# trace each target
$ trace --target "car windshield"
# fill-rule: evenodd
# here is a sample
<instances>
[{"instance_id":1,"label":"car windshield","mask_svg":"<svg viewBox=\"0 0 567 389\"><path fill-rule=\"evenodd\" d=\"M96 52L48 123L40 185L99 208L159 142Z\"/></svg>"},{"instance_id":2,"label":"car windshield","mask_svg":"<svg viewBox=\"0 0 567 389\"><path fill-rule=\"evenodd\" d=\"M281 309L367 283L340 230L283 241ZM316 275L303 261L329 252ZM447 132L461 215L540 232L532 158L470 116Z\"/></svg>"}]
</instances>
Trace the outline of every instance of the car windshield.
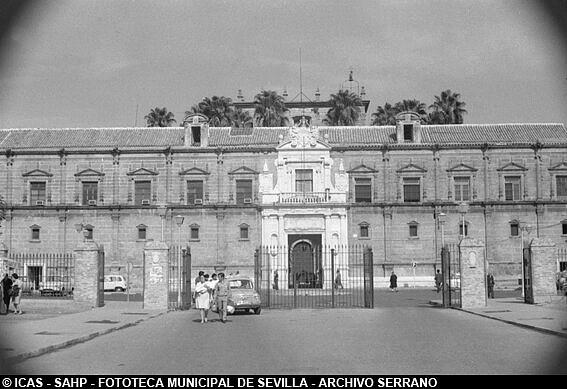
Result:
<instances>
[{"instance_id":1,"label":"car windshield","mask_svg":"<svg viewBox=\"0 0 567 389\"><path fill-rule=\"evenodd\" d=\"M231 289L253 289L252 283L250 280L244 279L240 279L236 280L230 280L229 283Z\"/></svg>"}]
</instances>

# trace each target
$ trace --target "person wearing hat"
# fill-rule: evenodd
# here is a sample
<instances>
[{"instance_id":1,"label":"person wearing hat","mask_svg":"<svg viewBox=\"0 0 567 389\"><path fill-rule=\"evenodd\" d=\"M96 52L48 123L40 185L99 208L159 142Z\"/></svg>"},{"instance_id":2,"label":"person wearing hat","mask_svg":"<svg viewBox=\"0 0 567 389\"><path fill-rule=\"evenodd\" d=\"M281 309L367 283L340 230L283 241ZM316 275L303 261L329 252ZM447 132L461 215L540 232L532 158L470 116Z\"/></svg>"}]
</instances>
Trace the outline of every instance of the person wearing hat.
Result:
<instances>
[{"instance_id":1,"label":"person wearing hat","mask_svg":"<svg viewBox=\"0 0 567 389\"><path fill-rule=\"evenodd\" d=\"M15 314L20 314L20 316L23 312L21 311L20 302L22 293L21 282L17 273L13 273L12 277L13 281L12 286L12 303L14 306Z\"/></svg>"}]
</instances>

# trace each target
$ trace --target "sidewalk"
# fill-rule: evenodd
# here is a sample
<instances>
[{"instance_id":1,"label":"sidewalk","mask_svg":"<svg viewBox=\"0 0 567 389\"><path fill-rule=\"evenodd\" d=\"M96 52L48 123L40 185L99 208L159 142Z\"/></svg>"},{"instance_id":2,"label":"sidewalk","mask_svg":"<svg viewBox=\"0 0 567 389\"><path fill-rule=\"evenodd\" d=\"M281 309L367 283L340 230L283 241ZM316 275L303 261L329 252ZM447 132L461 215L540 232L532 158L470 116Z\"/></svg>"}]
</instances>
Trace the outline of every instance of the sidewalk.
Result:
<instances>
[{"instance_id":1,"label":"sidewalk","mask_svg":"<svg viewBox=\"0 0 567 389\"><path fill-rule=\"evenodd\" d=\"M111 332L136 325L146 320L157 317L168 311L144 310L141 302L106 301L104 307L96 308L90 308L76 304L69 300L22 300L24 315L16 315L11 312L7 315L0 315L0 352L6 362L12 364L27 358L37 356L92 339Z\"/></svg>"},{"instance_id":2,"label":"sidewalk","mask_svg":"<svg viewBox=\"0 0 567 389\"><path fill-rule=\"evenodd\" d=\"M526 304L521 297L489 299L486 307L476 308L456 308L462 311L518 326L567 338L567 305L565 296L553 296L550 302L542 304ZM429 304L442 306L442 300L432 300Z\"/></svg>"},{"instance_id":3,"label":"sidewalk","mask_svg":"<svg viewBox=\"0 0 567 389\"><path fill-rule=\"evenodd\" d=\"M141 302L106 301L104 308L86 308L79 306L68 300L30 300L23 300L24 315L9 314L0 316L0 350L6 362L13 363L89 340L102 335L138 324L142 322L165 314L167 310L143 310ZM531 305L516 297L489 299L486 307L471 309L460 309L463 311L530 329L561 336L567 338L567 304L564 296L557 296L550 303ZM441 300L432 300L429 304L442 305Z\"/></svg>"}]
</instances>

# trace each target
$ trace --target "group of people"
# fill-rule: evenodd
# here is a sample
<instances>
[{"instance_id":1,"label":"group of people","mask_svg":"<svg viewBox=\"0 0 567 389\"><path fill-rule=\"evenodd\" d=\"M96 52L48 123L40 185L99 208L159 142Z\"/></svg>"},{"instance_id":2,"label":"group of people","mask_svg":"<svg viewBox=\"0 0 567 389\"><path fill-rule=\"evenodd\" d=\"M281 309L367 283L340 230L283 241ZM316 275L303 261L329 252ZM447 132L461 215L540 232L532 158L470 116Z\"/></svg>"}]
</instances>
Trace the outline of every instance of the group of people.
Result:
<instances>
[{"instance_id":1,"label":"group of people","mask_svg":"<svg viewBox=\"0 0 567 389\"><path fill-rule=\"evenodd\" d=\"M1 286L0 290L1 296L0 302L1 306L0 309L0 313L5 314L9 313L10 302L12 302L14 309L14 314L22 314L20 302L22 293L21 282L17 273L13 273L10 277L6 272L1 281Z\"/></svg>"},{"instance_id":2,"label":"group of people","mask_svg":"<svg viewBox=\"0 0 567 389\"><path fill-rule=\"evenodd\" d=\"M209 310L218 311L219 317L222 323L226 323L227 319L228 301L231 295L230 286L225 277L224 273L214 274L210 277L201 270L195 281L195 290L193 298L194 298L196 308L200 310L201 320L202 324L208 322L208 314Z\"/></svg>"}]
</instances>

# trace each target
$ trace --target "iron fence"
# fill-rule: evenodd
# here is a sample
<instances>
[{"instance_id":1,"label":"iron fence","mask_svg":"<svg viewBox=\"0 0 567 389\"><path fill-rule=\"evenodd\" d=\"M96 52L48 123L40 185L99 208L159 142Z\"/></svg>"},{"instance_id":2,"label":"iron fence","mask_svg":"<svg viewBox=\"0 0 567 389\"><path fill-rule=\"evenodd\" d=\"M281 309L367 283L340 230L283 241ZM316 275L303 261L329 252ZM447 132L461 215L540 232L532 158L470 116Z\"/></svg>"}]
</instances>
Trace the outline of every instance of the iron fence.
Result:
<instances>
[{"instance_id":1,"label":"iron fence","mask_svg":"<svg viewBox=\"0 0 567 389\"><path fill-rule=\"evenodd\" d=\"M22 284L22 294L32 297L45 296L72 297L75 285L75 261L72 253L12 253L9 258L15 262L15 267L14 272L18 274Z\"/></svg>"},{"instance_id":2,"label":"iron fence","mask_svg":"<svg viewBox=\"0 0 567 389\"><path fill-rule=\"evenodd\" d=\"M441 248L441 260L443 279L443 283L442 287L443 293L443 307L461 307L461 284L460 261L460 248L458 244L447 244Z\"/></svg>"},{"instance_id":3,"label":"iron fence","mask_svg":"<svg viewBox=\"0 0 567 389\"><path fill-rule=\"evenodd\" d=\"M263 307L274 308L346 308L357 307L374 308L373 282L373 261L372 250L366 246L336 246L332 247L318 246L313 246L306 242L300 242L291 247L283 246L263 246L256 251L255 260L255 273L256 289L260 294Z\"/></svg>"},{"instance_id":4,"label":"iron fence","mask_svg":"<svg viewBox=\"0 0 567 389\"><path fill-rule=\"evenodd\" d=\"M191 255L189 247L171 246L169 251L168 268L168 309L189 309L192 303L191 290Z\"/></svg>"}]
</instances>

